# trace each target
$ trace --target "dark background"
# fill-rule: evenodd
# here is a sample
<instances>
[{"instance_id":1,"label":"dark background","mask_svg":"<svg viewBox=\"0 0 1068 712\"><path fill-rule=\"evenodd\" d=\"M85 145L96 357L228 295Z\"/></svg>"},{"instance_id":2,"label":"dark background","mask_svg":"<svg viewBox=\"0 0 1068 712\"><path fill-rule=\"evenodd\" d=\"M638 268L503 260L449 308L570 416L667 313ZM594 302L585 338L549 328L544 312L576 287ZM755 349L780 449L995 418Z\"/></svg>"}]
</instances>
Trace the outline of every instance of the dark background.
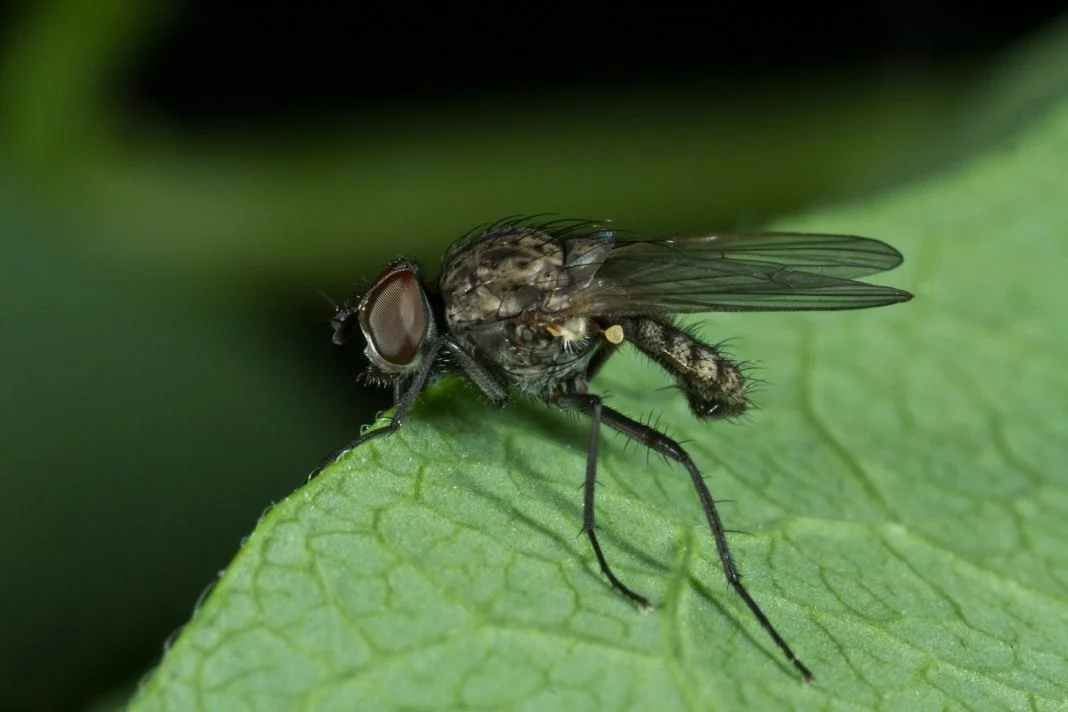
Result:
<instances>
[{"instance_id":1,"label":"dark background","mask_svg":"<svg viewBox=\"0 0 1068 712\"><path fill-rule=\"evenodd\" d=\"M68 2L7 4L0 12L0 248L0 342L3 503L0 518L5 557L0 575L0 708L30 710L81 708L109 693L124 700L267 505L291 493L320 457L355 434L388 400L358 388L359 348L333 349L329 342L330 305L315 292L354 297L383 261L403 252L433 260L447 242L476 224L516 212L566 211L580 217L631 219L640 229L669 231L753 224L930 171L953 156L923 149L968 125L968 99L1009 49L1056 19L1059 3L1013 3L991 13L944 3L908 2L832 5L580 3L499 4L452 8L429 3ZM709 149L708 157L689 156L688 141Z\"/></svg>"},{"instance_id":2,"label":"dark background","mask_svg":"<svg viewBox=\"0 0 1068 712\"><path fill-rule=\"evenodd\" d=\"M186 3L189 10L161 37L127 88L130 100L193 132L236 122L340 111L373 116L414 106L479 98L514 102L535 95L664 84L751 80L756 74L787 82L801 73L842 70L871 77L927 71L939 63L971 63L1041 26L1063 8L1059 3L1016 3L993 12L951 4L913 1L841 5L812 3L671 3L607 2L487 3L446 9L437 3L360 2L358 8L323 2L245 4L221 2Z\"/></svg>"}]
</instances>

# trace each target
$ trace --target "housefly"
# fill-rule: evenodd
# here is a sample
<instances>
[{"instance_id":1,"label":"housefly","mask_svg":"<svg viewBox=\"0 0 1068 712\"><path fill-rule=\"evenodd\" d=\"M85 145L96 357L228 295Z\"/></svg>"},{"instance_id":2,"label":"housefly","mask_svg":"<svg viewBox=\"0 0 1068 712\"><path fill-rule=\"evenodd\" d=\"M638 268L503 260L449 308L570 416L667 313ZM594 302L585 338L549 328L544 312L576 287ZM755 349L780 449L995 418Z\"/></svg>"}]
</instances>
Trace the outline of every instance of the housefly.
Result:
<instances>
[{"instance_id":1,"label":"housefly","mask_svg":"<svg viewBox=\"0 0 1068 712\"><path fill-rule=\"evenodd\" d=\"M730 550L717 506L696 464L677 441L607 405L590 388L590 382L610 357L627 343L672 375L696 418L715 420L741 415L749 403L749 387L741 366L673 320L675 315L707 312L843 310L882 306L907 301L912 295L899 289L865 283L855 279L897 267L903 259L897 250L875 239L843 235L762 232L709 234L666 238L629 237L589 221L509 218L473 231L452 245L444 256L436 288L422 279L416 262L400 259L388 265L355 307L339 307L332 321L335 344L344 344L359 327L365 339L369 382L393 388L395 411L386 425L364 433L331 457L397 431L429 380L442 374L458 374L468 379L492 403L502 407L514 392L532 395L559 409L584 412L591 419L585 475L583 526L604 577L624 596L645 608L650 601L621 581L609 565L596 535L594 506L600 428L607 427L680 464L688 471L712 535L727 581L805 681L813 679L809 668L798 658L745 587Z\"/></svg>"}]
</instances>

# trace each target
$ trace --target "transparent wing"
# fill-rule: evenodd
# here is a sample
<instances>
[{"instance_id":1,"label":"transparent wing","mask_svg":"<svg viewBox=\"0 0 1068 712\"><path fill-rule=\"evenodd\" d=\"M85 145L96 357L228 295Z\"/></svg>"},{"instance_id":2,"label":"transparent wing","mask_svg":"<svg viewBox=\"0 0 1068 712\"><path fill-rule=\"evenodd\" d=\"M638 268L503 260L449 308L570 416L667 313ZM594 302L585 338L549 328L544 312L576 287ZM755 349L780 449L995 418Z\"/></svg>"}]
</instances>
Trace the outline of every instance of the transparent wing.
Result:
<instances>
[{"instance_id":1,"label":"transparent wing","mask_svg":"<svg viewBox=\"0 0 1068 712\"><path fill-rule=\"evenodd\" d=\"M661 312L836 310L867 308L906 301L913 296L903 290L860 282L856 278L891 269L902 263L902 255L889 245L870 238L841 235L763 232L759 233L732 233L665 239L644 239L613 236L616 246L596 271L596 277L574 300L596 313Z\"/></svg>"}]
</instances>

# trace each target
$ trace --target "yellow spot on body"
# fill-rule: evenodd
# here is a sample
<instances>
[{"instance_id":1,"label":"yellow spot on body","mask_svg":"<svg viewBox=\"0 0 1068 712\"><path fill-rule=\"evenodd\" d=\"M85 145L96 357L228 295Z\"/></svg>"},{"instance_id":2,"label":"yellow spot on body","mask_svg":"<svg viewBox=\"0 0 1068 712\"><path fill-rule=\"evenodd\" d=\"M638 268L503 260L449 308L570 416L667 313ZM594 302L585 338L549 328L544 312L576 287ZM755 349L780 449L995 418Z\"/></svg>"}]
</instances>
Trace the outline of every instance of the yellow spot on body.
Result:
<instances>
[{"instance_id":1,"label":"yellow spot on body","mask_svg":"<svg viewBox=\"0 0 1068 712\"><path fill-rule=\"evenodd\" d=\"M624 333L622 327L618 325L613 325L603 330L603 334L606 340L613 344L620 344L624 339Z\"/></svg>"}]
</instances>

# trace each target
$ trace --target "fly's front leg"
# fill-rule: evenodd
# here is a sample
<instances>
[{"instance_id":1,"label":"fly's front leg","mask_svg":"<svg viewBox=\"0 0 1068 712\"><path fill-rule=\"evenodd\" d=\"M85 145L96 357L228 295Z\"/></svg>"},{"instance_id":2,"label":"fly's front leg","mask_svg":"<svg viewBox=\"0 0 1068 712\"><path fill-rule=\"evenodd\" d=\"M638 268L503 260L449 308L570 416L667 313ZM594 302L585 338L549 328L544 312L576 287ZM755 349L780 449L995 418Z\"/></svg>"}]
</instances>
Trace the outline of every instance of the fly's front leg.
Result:
<instances>
[{"instance_id":1,"label":"fly's front leg","mask_svg":"<svg viewBox=\"0 0 1068 712\"><path fill-rule=\"evenodd\" d=\"M400 428L416 399L425 388L430 374L445 343L445 338L440 338L428 349L423 365L408 382L407 388L402 391L399 380L394 385L395 411L385 426L364 433L346 445L336 450L319 464L306 479L306 483L312 480L328 465L334 461L341 455L373 440L393 434Z\"/></svg>"},{"instance_id":2,"label":"fly's front leg","mask_svg":"<svg viewBox=\"0 0 1068 712\"><path fill-rule=\"evenodd\" d=\"M583 532L587 535L599 564L600 569L615 589L636 603L644 610L650 609L651 605L648 599L627 586L614 574L603 553L595 531L595 498L597 465L599 444L599 433L604 407L600 396L583 393L559 394L554 403L562 409L580 410L591 417L591 426L588 446L586 474L584 488L584 513Z\"/></svg>"},{"instance_id":3,"label":"fly's front leg","mask_svg":"<svg viewBox=\"0 0 1068 712\"><path fill-rule=\"evenodd\" d=\"M439 357L442 352L448 352L460 372L473 383L496 405L504 405L508 396L507 385L489 368L448 336L439 336L428 350L421 366L404 387L401 380L395 381L393 386L396 410L386 425L363 434L325 458L307 478L306 483L318 475L322 469L344 453L352 450L372 440L390 435L400 429L416 399L425 389L430 375L438 364Z\"/></svg>"}]
</instances>

